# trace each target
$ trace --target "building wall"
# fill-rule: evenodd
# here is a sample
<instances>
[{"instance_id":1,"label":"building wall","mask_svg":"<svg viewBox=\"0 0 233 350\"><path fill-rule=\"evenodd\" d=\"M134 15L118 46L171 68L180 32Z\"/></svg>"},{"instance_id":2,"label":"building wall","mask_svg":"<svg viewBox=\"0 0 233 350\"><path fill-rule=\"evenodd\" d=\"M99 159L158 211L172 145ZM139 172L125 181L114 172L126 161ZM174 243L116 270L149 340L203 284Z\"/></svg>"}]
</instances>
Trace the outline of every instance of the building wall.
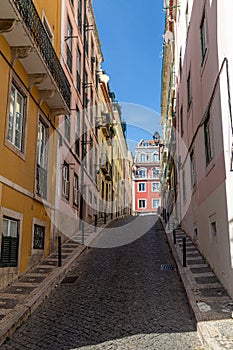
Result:
<instances>
[{"instance_id":1,"label":"building wall","mask_svg":"<svg viewBox=\"0 0 233 350\"><path fill-rule=\"evenodd\" d=\"M159 147L154 145L154 140L145 141L148 146L144 146L144 141L141 141L135 151L134 173L133 180L133 187L134 205L133 210L137 213L148 213L157 212L159 207L161 206L160 189L160 162ZM156 207L153 206L153 200L158 201ZM157 156L157 160L153 161L153 156L155 153ZM147 172L145 174L141 174L139 170L144 170ZM153 190L153 184L154 182L158 187ZM153 169L157 169L157 173L156 176L153 172ZM142 207L143 203L140 201L145 201L145 207ZM140 188L141 185L146 188ZM141 156L145 157L145 161ZM150 144L151 142L152 146Z\"/></svg>"},{"instance_id":2,"label":"building wall","mask_svg":"<svg viewBox=\"0 0 233 350\"><path fill-rule=\"evenodd\" d=\"M178 85L177 90L178 101L176 114L178 131L181 131L180 109L183 105L183 134L182 139L185 143L189 152L187 157L182 159L183 168L190 168L190 154L194 151L195 171L195 184L193 185L187 177L191 176L190 170L186 172L185 180L182 182L182 167L180 172L181 194L185 185L188 194L186 200L181 200L182 226L188 235L192 237L230 294L233 295L232 232L231 222L232 214L232 201L230 194L232 190L231 153L232 136L231 129L231 112L229 108L229 101L231 97L232 47L229 31L231 20L229 16L233 4L229 1L221 3L214 1L198 1L188 2L190 6L190 19L187 34L185 30L185 19L186 1L181 1L180 14L176 19L177 31L176 44L176 69ZM207 44L206 53L203 59L201 53L200 30L204 16L206 20L206 40ZM208 117L208 112L210 113L209 126L211 155L210 160L206 160L206 144L205 133ZM187 102L187 83L189 72L191 72L191 90L192 100L189 108ZM182 61L182 76L179 67L179 55L181 47L183 54ZM181 141L177 148L181 153Z\"/></svg>"},{"instance_id":3,"label":"building wall","mask_svg":"<svg viewBox=\"0 0 233 350\"><path fill-rule=\"evenodd\" d=\"M18 22L12 29L6 32L0 30L0 71L3 79L0 88L1 103L0 110L0 150L1 154L0 163L0 243L1 247L0 260L0 287L4 286L36 263L42 258L49 254L54 244L54 231L50 219L53 214L55 197L54 188L54 172L56 161L56 138L54 120L51 116L54 112L53 108L57 102L58 107L65 110L69 108L64 102L61 91L54 81L46 83L49 89L51 84L55 87L54 100L45 94L45 86L40 79L32 74L37 73L50 74L50 69L45 60L41 63L41 58L36 48L33 53L24 51L24 59L17 52L14 60L12 47L16 37L19 47L28 41L28 45L33 43L32 37L22 31L24 19L15 11L15 15ZM48 146L46 154L47 190L47 195L41 196L41 184L37 177L38 151L38 129L39 121L43 121L45 127ZM59 34L57 37L57 24L60 20L60 12L59 1L55 1L51 4L37 0L36 7L40 16L44 13L49 22L54 24L52 28L56 44L50 52L58 51ZM20 115L22 115L23 126L21 131L20 123L16 123L17 118L11 125L9 119L10 112L16 117L16 106L9 110L12 82L18 92L18 105L21 101L19 95L23 96L24 107L18 110L18 120L21 120ZM5 244L11 244L12 248L15 241L18 234L18 245L14 250L19 253L12 258ZM11 9L12 3L6 1L0 11L4 11L6 17L12 18ZM40 227L44 233L44 237L38 247L36 242L35 227ZM8 133L9 129L14 130L14 135L22 135L23 142L22 147L16 141L11 139ZM62 75L62 68L58 65L58 69ZM38 66L33 64L38 61ZM45 97L41 98L43 92Z\"/></svg>"}]
</instances>

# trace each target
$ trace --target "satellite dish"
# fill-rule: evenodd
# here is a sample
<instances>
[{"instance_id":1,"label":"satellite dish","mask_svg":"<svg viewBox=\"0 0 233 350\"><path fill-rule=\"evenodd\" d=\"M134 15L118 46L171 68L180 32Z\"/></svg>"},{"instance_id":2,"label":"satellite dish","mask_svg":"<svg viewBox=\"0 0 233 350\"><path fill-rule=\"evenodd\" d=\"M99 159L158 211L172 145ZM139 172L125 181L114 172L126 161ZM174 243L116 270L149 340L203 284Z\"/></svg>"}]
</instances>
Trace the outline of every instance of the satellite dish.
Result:
<instances>
[{"instance_id":1,"label":"satellite dish","mask_svg":"<svg viewBox=\"0 0 233 350\"><path fill-rule=\"evenodd\" d=\"M172 42L174 38L173 32L172 32L168 30L168 31L165 32L164 36L164 40L166 44L168 44Z\"/></svg>"}]
</instances>

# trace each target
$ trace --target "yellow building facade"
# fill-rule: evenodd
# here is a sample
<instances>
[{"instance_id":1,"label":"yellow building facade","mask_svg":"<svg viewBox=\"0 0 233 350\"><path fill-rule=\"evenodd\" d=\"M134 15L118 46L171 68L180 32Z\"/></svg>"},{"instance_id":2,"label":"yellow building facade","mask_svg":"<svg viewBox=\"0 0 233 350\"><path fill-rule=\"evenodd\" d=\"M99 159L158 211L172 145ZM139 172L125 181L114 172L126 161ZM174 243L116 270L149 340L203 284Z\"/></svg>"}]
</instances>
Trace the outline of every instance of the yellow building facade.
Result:
<instances>
[{"instance_id":1,"label":"yellow building facade","mask_svg":"<svg viewBox=\"0 0 233 350\"><path fill-rule=\"evenodd\" d=\"M9 0L0 5L0 70L1 74L0 93L1 98L0 111L0 230L0 287L4 286L36 263L43 257L49 254L54 244L54 229L50 222L54 211L56 168L56 151L57 143L56 124L57 114L69 113L70 97L70 90L69 85L59 61L60 33L61 18L60 13L60 1L31 0L24 2L17 0Z\"/></svg>"}]
</instances>

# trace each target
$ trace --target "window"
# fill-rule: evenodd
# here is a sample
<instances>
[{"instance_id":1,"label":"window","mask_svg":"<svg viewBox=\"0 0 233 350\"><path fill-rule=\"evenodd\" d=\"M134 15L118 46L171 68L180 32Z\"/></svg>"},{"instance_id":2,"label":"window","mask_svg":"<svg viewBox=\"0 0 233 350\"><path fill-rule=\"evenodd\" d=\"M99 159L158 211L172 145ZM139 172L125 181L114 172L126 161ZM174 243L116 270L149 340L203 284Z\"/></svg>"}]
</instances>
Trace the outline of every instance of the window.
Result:
<instances>
[{"instance_id":1,"label":"window","mask_svg":"<svg viewBox=\"0 0 233 350\"><path fill-rule=\"evenodd\" d=\"M156 169L156 168L152 170L152 177L155 178L159 178L160 170L161 169Z\"/></svg>"},{"instance_id":2,"label":"window","mask_svg":"<svg viewBox=\"0 0 233 350\"><path fill-rule=\"evenodd\" d=\"M76 115L75 132L75 152L79 157L80 155L80 112L78 106L76 106Z\"/></svg>"},{"instance_id":3,"label":"window","mask_svg":"<svg viewBox=\"0 0 233 350\"><path fill-rule=\"evenodd\" d=\"M94 207L96 213L97 207L97 199L98 198L94 197Z\"/></svg>"},{"instance_id":4,"label":"window","mask_svg":"<svg viewBox=\"0 0 233 350\"><path fill-rule=\"evenodd\" d=\"M217 235L217 228L216 221L212 222L211 223L211 236L213 236L213 237Z\"/></svg>"},{"instance_id":5,"label":"window","mask_svg":"<svg viewBox=\"0 0 233 350\"><path fill-rule=\"evenodd\" d=\"M68 67L71 73L72 71L72 38L73 32L71 24L69 20L68 19L67 25L66 42L67 58L67 62L66 62Z\"/></svg>"},{"instance_id":6,"label":"window","mask_svg":"<svg viewBox=\"0 0 233 350\"><path fill-rule=\"evenodd\" d=\"M158 199L152 199L152 206L155 210L156 209L160 206L160 200Z\"/></svg>"},{"instance_id":7,"label":"window","mask_svg":"<svg viewBox=\"0 0 233 350\"><path fill-rule=\"evenodd\" d=\"M67 200L69 200L70 181L69 178L69 167L67 163L65 161L63 166L62 173L62 196Z\"/></svg>"},{"instance_id":8,"label":"window","mask_svg":"<svg viewBox=\"0 0 233 350\"><path fill-rule=\"evenodd\" d=\"M188 75L187 84L187 100L188 108L189 110L192 101L192 97L191 86L191 70L190 70Z\"/></svg>"},{"instance_id":9,"label":"window","mask_svg":"<svg viewBox=\"0 0 233 350\"><path fill-rule=\"evenodd\" d=\"M88 29L89 25L86 17L85 18L85 51L87 56L89 52L89 31Z\"/></svg>"},{"instance_id":10,"label":"window","mask_svg":"<svg viewBox=\"0 0 233 350\"><path fill-rule=\"evenodd\" d=\"M141 178L145 178L146 176L146 170L144 169L140 169L139 172L139 177Z\"/></svg>"},{"instance_id":11,"label":"window","mask_svg":"<svg viewBox=\"0 0 233 350\"><path fill-rule=\"evenodd\" d=\"M79 179L77 174L74 174L74 179L73 194L73 204L76 206L78 206L79 202Z\"/></svg>"},{"instance_id":12,"label":"window","mask_svg":"<svg viewBox=\"0 0 233 350\"><path fill-rule=\"evenodd\" d=\"M93 94L93 90L94 89L90 88L90 105L91 103L90 110L90 121L92 126L94 123L94 110L93 112L94 105L93 101L94 99Z\"/></svg>"},{"instance_id":13,"label":"window","mask_svg":"<svg viewBox=\"0 0 233 350\"><path fill-rule=\"evenodd\" d=\"M180 113L180 129L181 135L182 137L184 132L183 123L183 106L181 106Z\"/></svg>"},{"instance_id":14,"label":"window","mask_svg":"<svg viewBox=\"0 0 233 350\"><path fill-rule=\"evenodd\" d=\"M80 94L81 92L81 53L79 49L80 48L77 48L76 57L76 84L77 90L78 90Z\"/></svg>"},{"instance_id":15,"label":"window","mask_svg":"<svg viewBox=\"0 0 233 350\"><path fill-rule=\"evenodd\" d=\"M54 40L53 33L46 17L45 16L44 11L42 14L42 19L43 25L50 41L53 45Z\"/></svg>"},{"instance_id":16,"label":"window","mask_svg":"<svg viewBox=\"0 0 233 350\"><path fill-rule=\"evenodd\" d=\"M140 154L140 162L145 162L146 160L146 155L144 154Z\"/></svg>"},{"instance_id":17,"label":"window","mask_svg":"<svg viewBox=\"0 0 233 350\"><path fill-rule=\"evenodd\" d=\"M152 192L158 192L160 189L160 183L158 182L153 182L152 185Z\"/></svg>"},{"instance_id":18,"label":"window","mask_svg":"<svg viewBox=\"0 0 233 350\"><path fill-rule=\"evenodd\" d=\"M93 175L93 148L89 150L89 174L92 178ZM90 136L90 147L92 147L92 145L93 141L92 136Z\"/></svg>"},{"instance_id":19,"label":"window","mask_svg":"<svg viewBox=\"0 0 233 350\"><path fill-rule=\"evenodd\" d=\"M7 217L3 217L2 226L2 236L1 245L0 266L3 267L16 267L18 262L18 253L19 237L18 233L19 229L19 221Z\"/></svg>"},{"instance_id":20,"label":"window","mask_svg":"<svg viewBox=\"0 0 233 350\"><path fill-rule=\"evenodd\" d=\"M70 141L70 136L71 126L70 117L71 116L67 115L65 117L65 138L66 138L69 143Z\"/></svg>"},{"instance_id":21,"label":"window","mask_svg":"<svg viewBox=\"0 0 233 350\"><path fill-rule=\"evenodd\" d=\"M206 56L207 48L207 26L205 13L204 11L200 27L200 36L201 50L201 54L202 64L203 64L205 56Z\"/></svg>"},{"instance_id":22,"label":"window","mask_svg":"<svg viewBox=\"0 0 233 350\"><path fill-rule=\"evenodd\" d=\"M189 11L188 0L187 3L185 14L186 26L186 34L188 32L190 19L189 16L190 16Z\"/></svg>"},{"instance_id":23,"label":"window","mask_svg":"<svg viewBox=\"0 0 233 350\"><path fill-rule=\"evenodd\" d=\"M212 154L211 139L210 119L210 115L208 111L208 115L205 121L204 126L204 135L205 145L206 163L208 164L212 158Z\"/></svg>"},{"instance_id":24,"label":"window","mask_svg":"<svg viewBox=\"0 0 233 350\"><path fill-rule=\"evenodd\" d=\"M180 77L181 79L182 71L182 48L180 48L179 61L179 65Z\"/></svg>"},{"instance_id":25,"label":"window","mask_svg":"<svg viewBox=\"0 0 233 350\"><path fill-rule=\"evenodd\" d=\"M185 175L185 171L183 171L182 174L182 178L183 192L183 200L185 203L186 199L186 190Z\"/></svg>"},{"instance_id":26,"label":"window","mask_svg":"<svg viewBox=\"0 0 233 350\"><path fill-rule=\"evenodd\" d=\"M82 0L78 0L78 12L77 17L78 23L78 27L81 33L82 33Z\"/></svg>"},{"instance_id":27,"label":"window","mask_svg":"<svg viewBox=\"0 0 233 350\"><path fill-rule=\"evenodd\" d=\"M87 108L88 106L88 101L89 103L88 96L88 92L87 94L88 86L88 75L86 70L85 72L85 77L84 84L85 88L84 103L84 108Z\"/></svg>"},{"instance_id":28,"label":"window","mask_svg":"<svg viewBox=\"0 0 233 350\"><path fill-rule=\"evenodd\" d=\"M87 126L85 122L84 124L84 132L82 136L82 161L84 162L84 166L87 167L87 156L86 158L87 150Z\"/></svg>"},{"instance_id":29,"label":"window","mask_svg":"<svg viewBox=\"0 0 233 350\"><path fill-rule=\"evenodd\" d=\"M145 192L146 190L146 183L138 183L138 191L141 192Z\"/></svg>"},{"instance_id":30,"label":"window","mask_svg":"<svg viewBox=\"0 0 233 350\"><path fill-rule=\"evenodd\" d=\"M153 156L153 161L155 162L159 161L159 154L158 153L154 153Z\"/></svg>"},{"instance_id":31,"label":"window","mask_svg":"<svg viewBox=\"0 0 233 350\"><path fill-rule=\"evenodd\" d=\"M33 247L33 249L44 249L45 233L45 228L46 227L35 224L34 227Z\"/></svg>"},{"instance_id":32,"label":"window","mask_svg":"<svg viewBox=\"0 0 233 350\"><path fill-rule=\"evenodd\" d=\"M138 206L140 208L146 208L146 200L142 199L139 199Z\"/></svg>"},{"instance_id":33,"label":"window","mask_svg":"<svg viewBox=\"0 0 233 350\"><path fill-rule=\"evenodd\" d=\"M197 239L198 237L198 229L196 227L194 230L194 239Z\"/></svg>"},{"instance_id":34,"label":"window","mask_svg":"<svg viewBox=\"0 0 233 350\"><path fill-rule=\"evenodd\" d=\"M88 209L88 213L91 217L92 215L92 193L90 190L88 193L88 202L89 204Z\"/></svg>"},{"instance_id":35,"label":"window","mask_svg":"<svg viewBox=\"0 0 233 350\"><path fill-rule=\"evenodd\" d=\"M195 166L194 151L192 151L190 155L190 164L191 180L191 186L194 187L196 183L196 175Z\"/></svg>"},{"instance_id":36,"label":"window","mask_svg":"<svg viewBox=\"0 0 233 350\"><path fill-rule=\"evenodd\" d=\"M97 70L97 69L96 69L95 80L96 89L98 90L99 78L99 74ZM99 67L99 64L96 58L96 68L97 68Z\"/></svg>"},{"instance_id":37,"label":"window","mask_svg":"<svg viewBox=\"0 0 233 350\"><path fill-rule=\"evenodd\" d=\"M95 59L94 44L92 40L91 47L91 72L94 73L96 58Z\"/></svg>"},{"instance_id":38,"label":"window","mask_svg":"<svg viewBox=\"0 0 233 350\"><path fill-rule=\"evenodd\" d=\"M48 148L47 150L48 137L47 128L44 123L40 120L39 121L38 126L37 147L37 170L36 177L36 194L45 199L47 198L47 164Z\"/></svg>"},{"instance_id":39,"label":"window","mask_svg":"<svg viewBox=\"0 0 233 350\"><path fill-rule=\"evenodd\" d=\"M21 151L23 151L23 145L24 127L24 123L25 105L26 99L17 87L13 84L12 85L11 89L10 102L9 117L8 128L8 134L7 138L15 147Z\"/></svg>"}]
</instances>

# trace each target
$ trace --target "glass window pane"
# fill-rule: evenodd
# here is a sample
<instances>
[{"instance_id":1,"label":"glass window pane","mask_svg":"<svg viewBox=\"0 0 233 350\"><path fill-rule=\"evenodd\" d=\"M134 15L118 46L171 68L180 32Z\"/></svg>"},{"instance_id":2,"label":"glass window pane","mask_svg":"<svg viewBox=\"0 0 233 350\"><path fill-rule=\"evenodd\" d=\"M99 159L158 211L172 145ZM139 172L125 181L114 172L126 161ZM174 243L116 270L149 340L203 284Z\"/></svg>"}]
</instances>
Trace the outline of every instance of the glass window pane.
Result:
<instances>
[{"instance_id":1,"label":"glass window pane","mask_svg":"<svg viewBox=\"0 0 233 350\"><path fill-rule=\"evenodd\" d=\"M10 229L10 233L11 237L17 237L17 222L15 221L11 221Z\"/></svg>"},{"instance_id":2,"label":"glass window pane","mask_svg":"<svg viewBox=\"0 0 233 350\"><path fill-rule=\"evenodd\" d=\"M4 236L7 236L8 234L8 220L4 219L3 218L2 228L2 232Z\"/></svg>"}]
</instances>

